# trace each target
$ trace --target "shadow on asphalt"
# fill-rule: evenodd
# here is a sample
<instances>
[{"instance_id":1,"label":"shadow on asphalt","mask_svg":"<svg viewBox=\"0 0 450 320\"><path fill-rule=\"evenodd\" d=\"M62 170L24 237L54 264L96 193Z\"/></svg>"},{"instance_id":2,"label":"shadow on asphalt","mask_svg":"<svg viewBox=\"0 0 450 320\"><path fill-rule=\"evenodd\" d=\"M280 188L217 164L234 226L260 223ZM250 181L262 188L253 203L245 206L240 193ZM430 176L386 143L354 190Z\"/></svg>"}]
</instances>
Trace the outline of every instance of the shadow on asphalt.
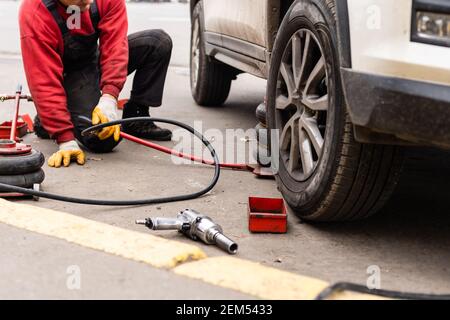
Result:
<instances>
[{"instance_id":1,"label":"shadow on asphalt","mask_svg":"<svg viewBox=\"0 0 450 320\"><path fill-rule=\"evenodd\" d=\"M405 166L397 189L385 208L372 218L362 221L347 223L319 224L314 226L322 231L337 235L349 235L354 236L364 234L381 239L391 239L400 242L420 243L426 246L444 247L450 244L450 152L447 152L429 148L412 148L406 150L406 157ZM447 249L445 255L450 255Z\"/></svg>"},{"instance_id":2,"label":"shadow on asphalt","mask_svg":"<svg viewBox=\"0 0 450 320\"><path fill-rule=\"evenodd\" d=\"M406 157L404 169L398 186L393 196L384 208L377 215L363 221L340 223L312 224L314 228L330 235L335 239L351 244L352 241L373 240L368 246L391 243L400 244L399 252L408 248L412 251L407 255L429 248L433 251L437 251L450 261L450 253L447 249L450 245L450 151L443 151L431 148L405 148ZM258 103L255 99L256 94L241 96L239 90L229 99L224 106L214 109L215 112L220 113L224 111L240 115L240 119L255 119L254 113ZM302 223L297 219L297 223ZM352 246L348 246L350 251Z\"/></svg>"}]
</instances>

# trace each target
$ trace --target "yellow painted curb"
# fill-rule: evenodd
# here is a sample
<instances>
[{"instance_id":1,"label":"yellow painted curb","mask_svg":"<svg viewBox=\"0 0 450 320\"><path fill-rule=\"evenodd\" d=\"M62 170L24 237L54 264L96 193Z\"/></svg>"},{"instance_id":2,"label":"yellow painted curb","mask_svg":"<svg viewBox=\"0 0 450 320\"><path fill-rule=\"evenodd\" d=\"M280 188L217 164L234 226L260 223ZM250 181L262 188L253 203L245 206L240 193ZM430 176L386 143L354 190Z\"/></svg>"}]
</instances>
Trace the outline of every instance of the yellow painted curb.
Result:
<instances>
[{"instance_id":1,"label":"yellow painted curb","mask_svg":"<svg viewBox=\"0 0 450 320\"><path fill-rule=\"evenodd\" d=\"M12 226L70 242L88 248L101 251L128 259L144 263L157 268L171 269L175 274L199 280L214 285L233 290L258 298L272 300L308 300L315 299L329 284L324 281L283 271L245 260L227 256L214 258L207 258L205 253L198 247L150 235L116 227L65 213L32 206L14 203L0 199L0 222ZM347 292L339 292L332 295L329 299L338 300L364 300L379 299L378 297Z\"/></svg>"},{"instance_id":2,"label":"yellow painted curb","mask_svg":"<svg viewBox=\"0 0 450 320\"><path fill-rule=\"evenodd\" d=\"M327 300L333 300L346 301L350 300L363 301L386 300L393 300L391 299L373 295L356 293L347 291L343 291L345 292L335 292L337 293L331 295Z\"/></svg>"},{"instance_id":3,"label":"yellow painted curb","mask_svg":"<svg viewBox=\"0 0 450 320\"><path fill-rule=\"evenodd\" d=\"M238 291L261 299L274 300L314 300L324 289L328 288L330 284L324 281L264 266L254 262L231 257L215 257L180 265L173 270L176 274L205 282L214 285ZM383 298L376 296L345 291L343 292L336 292L330 296L327 300L379 300Z\"/></svg>"},{"instance_id":4,"label":"yellow painted curb","mask_svg":"<svg viewBox=\"0 0 450 320\"><path fill-rule=\"evenodd\" d=\"M172 268L183 262L205 258L206 254L198 247L146 234L120 228L68 214L47 209L21 204L17 204L0 199L0 222L19 228L60 239L89 248L105 252L136 261L145 263L158 268Z\"/></svg>"},{"instance_id":5,"label":"yellow painted curb","mask_svg":"<svg viewBox=\"0 0 450 320\"><path fill-rule=\"evenodd\" d=\"M330 285L327 282L299 275L264 266L253 262L231 257L219 257L217 258L210 258L178 266L173 270L176 274L181 275L199 280L215 285L235 290L253 296L263 299L276 300L309 300L313 299L322 291Z\"/></svg>"}]
</instances>

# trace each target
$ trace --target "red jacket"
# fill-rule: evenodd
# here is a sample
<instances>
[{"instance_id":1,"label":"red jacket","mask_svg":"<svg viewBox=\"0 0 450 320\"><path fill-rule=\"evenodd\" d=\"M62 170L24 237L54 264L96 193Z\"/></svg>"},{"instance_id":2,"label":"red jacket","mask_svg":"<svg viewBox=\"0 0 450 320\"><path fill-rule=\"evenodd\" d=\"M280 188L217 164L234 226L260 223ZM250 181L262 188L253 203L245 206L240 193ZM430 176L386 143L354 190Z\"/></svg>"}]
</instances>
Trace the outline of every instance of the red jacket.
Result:
<instances>
[{"instance_id":1,"label":"red jacket","mask_svg":"<svg viewBox=\"0 0 450 320\"><path fill-rule=\"evenodd\" d=\"M67 100L63 84L63 58L64 45L61 32L52 15L40 0L23 0L19 14L19 20L23 61L28 84L43 126L58 143L66 142L74 139L73 126L67 106ZM100 87L103 93L118 97L126 81L128 61L128 42L127 38L128 24L125 0L96 0L100 17L100 21L98 26L100 33L100 56L101 80ZM81 20L81 29L71 30L72 34L88 35L94 32L88 11L82 13ZM60 4L58 9L61 15L67 20L68 16L64 7Z\"/></svg>"}]
</instances>

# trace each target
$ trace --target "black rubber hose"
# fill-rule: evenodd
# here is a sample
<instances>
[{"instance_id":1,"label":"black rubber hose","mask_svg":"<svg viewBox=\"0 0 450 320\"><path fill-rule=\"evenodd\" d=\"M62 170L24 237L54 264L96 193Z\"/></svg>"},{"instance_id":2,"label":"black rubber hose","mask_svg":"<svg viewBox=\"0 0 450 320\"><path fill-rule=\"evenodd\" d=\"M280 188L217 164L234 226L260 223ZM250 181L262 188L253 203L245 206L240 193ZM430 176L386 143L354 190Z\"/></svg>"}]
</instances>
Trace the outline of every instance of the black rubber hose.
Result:
<instances>
[{"instance_id":1,"label":"black rubber hose","mask_svg":"<svg viewBox=\"0 0 450 320\"><path fill-rule=\"evenodd\" d=\"M119 120L112 122L91 127L82 132L82 135L87 135L107 127L124 124L138 122L152 122L171 124L187 130L201 140L204 145L208 148L213 158L215 170L214 177L208 186L202 190L191 194L158 198L138 200L126 200L122 201L102 200L86 199L64 196L22 188L0 183L0 188L5 191L19 193L32 196L40 197L64 202L90 205L107 206L133 206L158 204L191 200L198 198L206 194L212 190L218 182L220 175L220 163L216 151L208 140L200 133L190 126L177 121L159 118L141 117L139 118L134 118Z\"/></svg>"},{"instance_id":2,"label":"black rubber hose","mask_svg":"<svg viewBox=\"0 0 450 320\"><path fill-rule=\"evenodd\" d=\"M450 295L439 295L416 293L411 293L395 291L381 290L373 289L369 289L365 286L349 283L341 282L343 283L337 283L329 287L324 290L317 296L315 300L325 300L332 296L334 293L339 292L346 291L359 293L378 296L392 299L407 300L450 300Z\"/></svg>"}]
</instances>

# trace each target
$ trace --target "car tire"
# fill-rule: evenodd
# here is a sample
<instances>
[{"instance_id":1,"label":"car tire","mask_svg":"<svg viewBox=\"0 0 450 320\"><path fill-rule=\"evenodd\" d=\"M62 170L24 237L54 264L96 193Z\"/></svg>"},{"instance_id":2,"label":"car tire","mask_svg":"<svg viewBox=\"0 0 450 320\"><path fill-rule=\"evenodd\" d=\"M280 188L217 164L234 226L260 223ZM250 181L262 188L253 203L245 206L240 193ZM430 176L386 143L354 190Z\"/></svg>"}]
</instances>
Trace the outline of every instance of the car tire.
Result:
<instances>
[{"instance_id":1,"label":"car tire","mask_svg":"<svg viewBox=\"0 0 450 320\"><path fill-rule=\"evenodd\" d=\"M45 157L40 151L32 150L29 154L14 156L0 156L0 175L14 175L25 174L39 170L43 165L45 161Z\"/></svg>"},{"instance_id":2,"label":"car tire","mask_svg":"<svg viewBox=\"0 0 450 320\"><path fill-rule=\"evenodd\" d=\"M43 170L39 168L39 170L31 173L16 175L4 175L0 176L0 183L14 186L24 188L32 188L36 184L41 184L45 178L45 174ZM7 192L7 190L0 188L0 192Z\"/></svg>"},{"instance_id":3,"label":"car tire","mask_svg":"<svg viewBox=\"0 0 450 320\"><path fill-rule=\"evenodd\" d=\"M236 72L230 67L206 55L204 33L203 5L203 1L199 1L195 7L192 16L190 62L190 79L192 96L197 104L203 106L220 106L225 102L229 95L232 81L235 77Z\"/></svg>"},{"instance_id":4,"label":"car tire","mask_svg":"<svg viewBox=\"0 0 450 320\"><path fill-rule=\"evenodd\" d=\"M336 21L335 1L329 0L306 0L301 2L287 14L278 33L273 53L267 88L268 125L270 129L278 129L279 144L275 153L272 149L272 167L275 168L278 187L290 208L302 219L310 221L347 221L365 218L377 212L387 201L397 185L403 162L402 148L390 146L362 144L355 141L352 122L347 111L341 83Z\"/></svg>"}]
</instances>

